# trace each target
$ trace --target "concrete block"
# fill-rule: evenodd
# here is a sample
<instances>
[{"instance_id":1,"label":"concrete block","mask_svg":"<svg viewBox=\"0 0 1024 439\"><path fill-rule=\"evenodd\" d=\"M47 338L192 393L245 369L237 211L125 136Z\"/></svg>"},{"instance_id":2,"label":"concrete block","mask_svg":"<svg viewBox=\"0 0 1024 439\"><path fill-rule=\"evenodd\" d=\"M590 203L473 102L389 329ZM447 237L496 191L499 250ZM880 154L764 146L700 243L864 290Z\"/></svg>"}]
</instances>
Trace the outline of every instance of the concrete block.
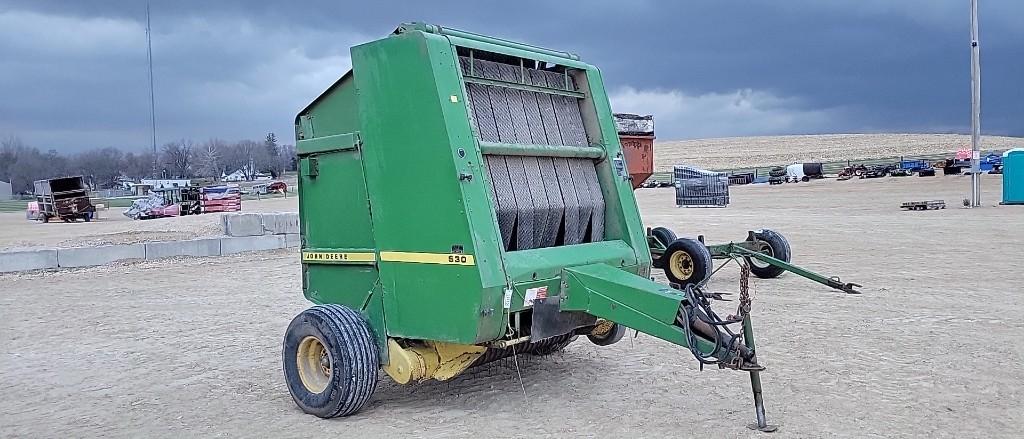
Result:
<instances>
[{"instance_id":1,"label":"concrete block","mask_svg":"<svg viewBox=\"0 0 1024 439\"><path fill-rule=\"evenodd\" d=\"M146 259L151 260L168 257L181 256L219 256L221 253L221 238L206 238L200 239L178 241L156 242L146 243Z\"/></svg>"},{"instance_id":2,"label":"concrete block","mask_svg":"<svg viewBox=\"0 0 1024 439\"><path fill-rule=\"evenodd\" d=\"M53 249L45 249L43 250L36 250L16 251L0 252L0 273L14 272L32 270L57 268L58 265L57 250Z\"/></svg>"},{"instance_id":3,"label":"concrete block","mask_svg":"<svg viewBox=\"0 0 1024 439\"><path fill-rule=\"evenodd\" d=\"M290 248L295 247L299 247L301 244L301 234L287 234L283 236L285 236L286 242L286 246Z\"/></svg>"},{"instance_id":4,"label":"concrete block","mask_svg":"<svg viewBox=\"0 0 1024 439\"><path fill-rule=\"evenodd\" d=\"M300 233L299 228L299 216L297 212L292 212L288 213L263 213L263 220L264 230L266 234L296 234Z\"/></svg>"},{"instance_id":5,"label":"concrete block","mask_svg":"<svg viewBox=\"0 0 1024 439\"><path fill-rule=\"evenodd\" d=\"M131 245L114 245L95 247L69 248L59 249L57 251L58 267L81 267L102 265L116 261L135 259L146 259L146 248L145 244L133 244Z\"/></svg>"},{"instance_id":6,"label":"concrete block","mask_svg":"<svg viewBox=\"0 0 1024 439\"><path fill-rule=\"evenodd\" d=\"M263 235L264 231L262 215L258 213L242 213L240 214L224 214L221 218L224 231L226 235L234 237L255 236Z\"/></svg>"},{"instance_id":7,"label":"concrete block","mask_svg":"<svg viewBox=\"0 0 1024 439\"><path fill-rule=\"evenodd\" d=\"M226 255L244 252L269 250L285 248L286 244L286 240L285 235L265 235L261 236L237 237L229 237L221 238L221 254Z\"/></svg>"}]
</instances>

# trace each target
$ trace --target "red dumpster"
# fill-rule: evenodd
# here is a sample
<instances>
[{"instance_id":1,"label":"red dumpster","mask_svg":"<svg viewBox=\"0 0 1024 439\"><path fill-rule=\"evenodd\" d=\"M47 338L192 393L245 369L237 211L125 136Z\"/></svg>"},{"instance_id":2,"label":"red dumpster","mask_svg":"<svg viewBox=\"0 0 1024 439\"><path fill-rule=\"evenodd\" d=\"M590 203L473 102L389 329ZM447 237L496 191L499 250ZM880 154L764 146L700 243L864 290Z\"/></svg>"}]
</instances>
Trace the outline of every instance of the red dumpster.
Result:
<instances>
[{"instance_id":1,"label":"red dumpster","mask_svg":"<svg viewBox=\"0 0 1024 439\"><path fill-rule=\"evenodd\" d=\"M643 116L623 113L614 114L620 141L633 188L637 188L647 180L653 173L653 146L655 138L653 116L649 115Z\"/></svg>"}]
</instances>

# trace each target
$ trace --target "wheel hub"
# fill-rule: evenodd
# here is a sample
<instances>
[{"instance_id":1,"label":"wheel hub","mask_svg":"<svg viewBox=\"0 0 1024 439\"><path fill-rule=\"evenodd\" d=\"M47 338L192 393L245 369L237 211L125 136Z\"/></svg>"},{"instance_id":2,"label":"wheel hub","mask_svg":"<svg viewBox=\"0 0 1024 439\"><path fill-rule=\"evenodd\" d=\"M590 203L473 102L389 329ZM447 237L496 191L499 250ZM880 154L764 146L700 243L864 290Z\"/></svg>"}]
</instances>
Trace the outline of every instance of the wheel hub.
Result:
<instances>
[{"instance_id":1,"label":"wheel hub","mask_svg":"<svg viewBox=\"0 0 1024 439\"><path fill-rule=\"evenodd\" d=\"M306 389L312 393L321 393L326 390L330 382L332 374L332 360L329 352L324 344L315 336L307 336L300 342L296 354L296 360L299 378Z\"/></svg>"},{"instance_id":2,"label":"wheel hub","mask_svg":"<svg viewBox=\"0 0 1024 439\"><path fill-rule=\"evenodd\" d=\"M670 257L669 268L674 276L681 280L689 279L694 274L694 264L690 254L680 251L673 253Z\"/></svg>"},{"instance_id":3,"label":"wheel hub","mask_svg":"<svg viewBox=\"0 0 1024 439\"><path fill-rule=\"evenodd\" d=\"M771 257L775 257L774 252L771 246L768 242L758 240L755 243L756 251ZM771 265L754 258L749 258L752 265L759 268L766 268Z\"/></svg>"}]
</instances>

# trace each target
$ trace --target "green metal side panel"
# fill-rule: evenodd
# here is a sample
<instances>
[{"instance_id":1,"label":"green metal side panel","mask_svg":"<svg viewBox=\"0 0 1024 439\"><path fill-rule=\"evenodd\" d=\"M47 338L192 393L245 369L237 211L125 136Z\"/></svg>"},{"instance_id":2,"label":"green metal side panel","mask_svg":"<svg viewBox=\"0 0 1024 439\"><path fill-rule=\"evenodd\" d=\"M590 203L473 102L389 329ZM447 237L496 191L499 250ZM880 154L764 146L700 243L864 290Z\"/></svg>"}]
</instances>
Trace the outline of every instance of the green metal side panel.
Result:
<instances>
[{"instance_id":1,"label":"green metal side panel","mask_svg":"<svg viewBox=\"0 0 1024 439\"><path fill-rule=\"evenodd\" d=\"M382 257L379 263L388 336L472 343L496 339L503 327L502 296L507 282L501 268L499 237L479 153L475 148L456 57L446 38L412 32L353 47L352 57L358 94L367 186L371 195L373 228ZM458 246L475 260L472 266L392 260L383 256L391 251L446 256ZM459 180L460 172L474 176L469 180Z\"/></svg>"},{"instance_id":2,"label":"green metal side panel","mask_svg":"<svg viewBox=\"0 0 1024 439\"><path fill-rule=\"evenodd\" d=\"M297 139L307 139L347 133L359 132L360 123L355 84L353 78L353 72L349 71L337 82L301 113L296 121Z\"/></svg>"},{"instance_id":3,"label":"green metal side panel","mask_svg":"<svg viewBox=\"0 0 1024 439\"><path fill-rule=\"evenodd\" d=\"M302 220L299 228L303 238L303 249L332 250L375 249L368 202L359 149L301 156L303 172L299 176L300 216ZM361 309L378 278L376 267L369 265L303 264L304 276L304 295L314 303L334 303L343 304L354 309ZM309 175L310 163L316 161L317 175Z\"/></svg>"}]
</instances>

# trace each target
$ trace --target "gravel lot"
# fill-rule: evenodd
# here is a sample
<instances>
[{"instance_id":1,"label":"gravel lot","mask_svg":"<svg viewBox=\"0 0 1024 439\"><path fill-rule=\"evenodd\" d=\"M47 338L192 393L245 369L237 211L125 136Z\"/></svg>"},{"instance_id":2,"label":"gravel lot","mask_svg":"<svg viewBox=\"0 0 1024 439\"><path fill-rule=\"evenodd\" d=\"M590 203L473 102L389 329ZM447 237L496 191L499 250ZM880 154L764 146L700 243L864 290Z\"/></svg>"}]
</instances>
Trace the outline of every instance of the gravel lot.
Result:
<instances>
[{"instance_id":1,"label":"gravel lot","mask_svg":"<svg viewBox=\"0 0 1024 439\"><path fill-rule=\"evenodd\" d=\"M700 372L688 351L642 334L603 349L581 339L554 356L497 363L448 382L401 388L384 376L371 403L353 418L322 420L301 413L289 398L280 369L280 344L287 321L307 306L300 292L299 266L294 249L229 257L182 259L0 277L0 437L728 437L765 437L744 427L754 418L745 374L711 369ZM671 189L642 189L637 195L647 224L672 226L681 234L705 233L710 241L741 240L748 228L771 227L790 238L796 263L866 285L862 296L841 295L792 275L755 282L754 321L761 361L770 369L763 375L768 418L781 426L779 438L1019 437L1024 393L1024 303L1019 292L1024 280L1024 207L996 207L998 177L985 178L985 208L970 211L956 207L970 186L966 177L907 178L733 188L734 204L725 209L680 209L673 207ZM951 207L943 211L903 212L896 207L903 200L944 198ZM737 270L726 269L718 275L714 290L736 292Z\"/></svg>"}]
</instances>

